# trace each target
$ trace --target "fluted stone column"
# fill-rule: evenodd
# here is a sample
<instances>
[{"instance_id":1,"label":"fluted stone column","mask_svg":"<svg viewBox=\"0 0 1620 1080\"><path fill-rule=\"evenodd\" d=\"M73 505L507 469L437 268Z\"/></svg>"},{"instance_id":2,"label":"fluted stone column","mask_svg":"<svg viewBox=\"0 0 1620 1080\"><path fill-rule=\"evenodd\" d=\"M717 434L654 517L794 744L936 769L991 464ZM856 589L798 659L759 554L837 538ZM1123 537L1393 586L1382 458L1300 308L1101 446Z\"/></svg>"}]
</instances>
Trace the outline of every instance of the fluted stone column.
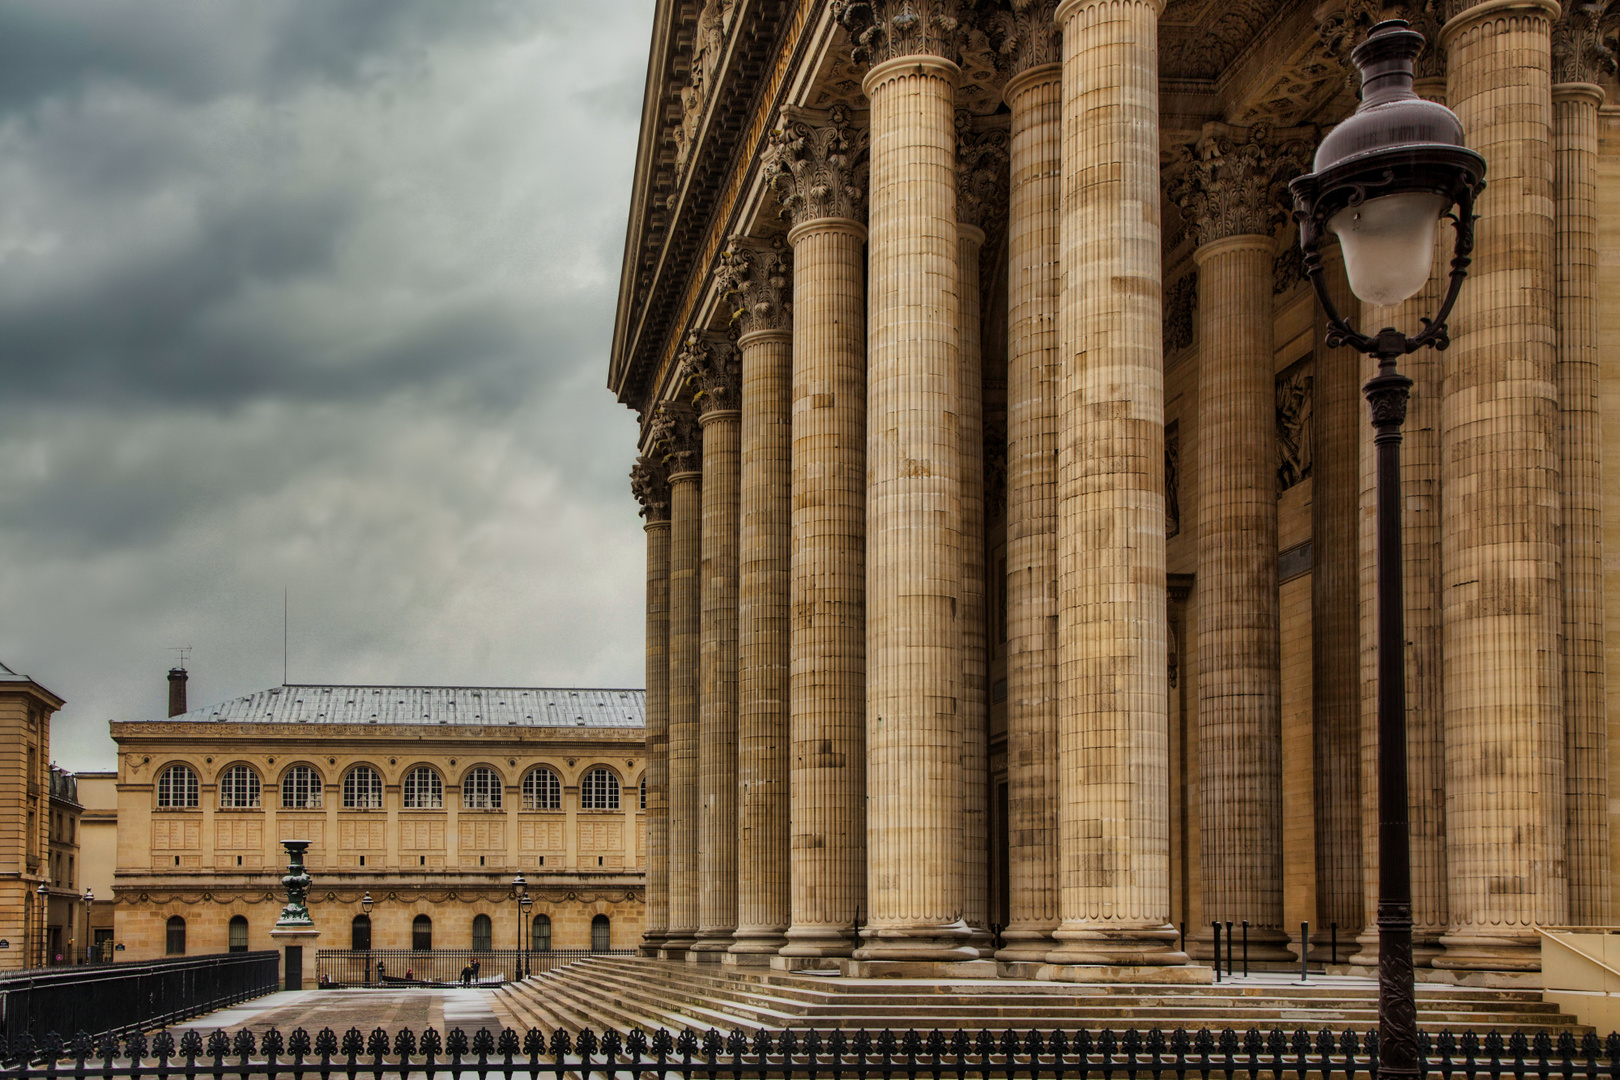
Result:
<instances>
[{"instance_id":1,"label":"fluted stone column","mask_svg":"<svg viewBox=\"0 0 1620 1080\"><path fill-rule=\"evenodd\" d=\"M650 439L663 453L669 481L671 526L668 763L668 931L658 954L665 958L681 958L696 939L699 923L698 848L699 806L698 745L699 738L700 580L702 509L701 439L695 415L686 403L666 402L659 405Z\"/></svg>"},{"instance_id":2,"label":"fluted stone column","mask_svg":"<svg viewBox=\"0 0 1620 1080\"><path fill-rule=\"evenodd\" d=\"M984 434L983 430L980 253L985 239L984 224L1005 204L1009 133L993 117L977 121L965 113L958 117L957 157L958 263L960 275L959 349L961 498L961 599L958 612L962 671L960 755L964 798L964 830L960 848L964 919L971 932L970 944L988 958L994 951L988 924L988 790L989 662L986 597Z\"/></svg>"},{"instance_id":3,"label":"fluted stone column","mask_svg":"<svg viewBox=\"0 0 1620 1080\"><path fill-rule=\"evenodd\" d=\"M790 676L791 924L773 967L812 967L818 958L849 956L855 946L854 928L866 905L865 640L865 519L866 353L863 227L855 165L865 134L849 111L839 107L824 115L796 114L785 118L770 150L766 172L792 224L788 238L794 252L791 433Z\"/></svg>"},{"instance_id":4,"label":"fluted stone column","mask_svg":"<svg viewBox=\"0 0 1620 1080\"><path fill-rule=\"evenodd\" d=\"M736 347L722 335L710 333L690 336L681 358L683 376L692 392L702 434L702 498L699 747L699 931L687 960L716 963L731 946L737 911L737 774L738 556L740 497L740 364Z\"/></svg>"},{"instance_id":5,"label":"fluted stone column","mask_svg":"<svg viewBox=\"0 0 1620 1080\"><path fill-rule=\"evenodd\" d=\"M1006 641L1009 914L999 961L1038 964L1055 945L1052 935L1058 926L1057 565L1057 401L1060 372L1057 329L1062 90L1059 40L1053 16L1057 0L1047 0L1006 15L1008 35L1019 46L1004 96L1010 110L1010 181L1008 204L1008 420L1006 554Z\"/></svg>"},{"instance_id":6,"label":"fluted stone column","mask_svg":"<svg viewBox=\"0 0 1620 1080\"><path fill-rule=\"evenodd\" d=\"M1564 924L1569 910L1565 834L1565 756L1561 648L1559 436L1549 38L1555 0L1487 0L1450 19L1441 35L1448 54L1448 96L1471 145L1486 158L1491 182L1480 203L1473 265L1453 318L1442 402L1443 566L1445 594L1445 722L1450 923L1436 966L1454 969L1538 970L1540 944L1533 924Z\"/></svg>"},{"instance_id":7,"label":"fluted stone column","mask_svg":"<svg viewBox=\"0 0 1620 1080\"><path fill-rule=\"evenodd\" d=\"M1089 981L1117 968L1162 968L1162 978L1208 978L1208 969L1186 967L1169 920L1169 794L1163 394L1157 0L1063 0L1055 14L1063 33L1060 257L1063 271L1059 324L1058 535L1058 728L1060 823L1060 924L1046 976Z\"/></svg>"},{"instance_id":8,"label":"fluted stone column","mask_svg":"<svg viewBox=\"0 0 1620 1080\"><path fill-rule=\"evenodd\" d=\"M1554 165L1558 399L1561 407L1562 539L1564 705L1567 758L1568 919L1574 925L1605 925L1610 919L1604 588L1601 535L1601 461L1597 279L1597 113L1604 97L1597 78L1615 68L1615 57L1602 42L1600 27L1605 5L1591 0L1572 0L1552 30L1552 146Z\"/></svg>"},{"instance_id":9,"label":"fluted stone column","mask_svg":"<svg viewBox=\"0 0 1620 1080\"><path fill-rule=\"evenodd\" d=\"M641 507L647 541L646 598L646 718L647 798L644 818L647 831L645 895L645 923L642 947L644 955L654 955L667 934L669 922L667 790L668 776L669 656L670 494L667 476L661 454L642 454L631 473L632 489Z\"/></svg>"},{"instance_id":10,"label":"fluted stone column","mask_svg":"<svg viewBox=\"0 0 1620 1080\"><path fill-rule=\"evenodd\" d=\"M1277 178L1303 161L1303 150L1256 130L1209 123L1174 191L1198 243L1199 396L1198 701L1201 817L1200 855L1204 921L1249 922L1250 958L1265 962L1288 961L1293 955L1283 923L1280 628L1278 604L1273 289L1274 230L1283 218Z\"/></svg>"},{"instance_id":11,"label":"fluted stone column","mask_svg":"<svg viewBox=\"0 0 1620 1080\"><path fill-rule=\"evenodd\" d=\"M867 754L868 899L872 910L856 958L874 962L952 962L973 960L959 853L966 830L966 803L960 751L963 729L960 610L962 567L960 380L954 105L958 16L955 0L839 3L833 5L855 44L855 61L872 65L862 83L871 107L867 481Z\"/></svg>"},{"instance_id":12,"label":"fluted stone column","mask_svg":"<svg viewBox=\"0 0 1620 1080\"><path fill-rule=\"evenodd\" d=\"M790 649L789 571L790 565L791 331L788 254L784 240L769 243L736 236L723 256L720 277L740 334L742 393L738 624L737 869L737 927L726 964L762 964L785 943L790 917L789 695Z\"/></svg>"},{"instance_id":13,"label":"fluted stone column","mask_svg":"<svg viewBox=\"0 0 1620 1080\"><path fill-rule=\"evenodd\" d=\"M1333 926L1337 924L1338 962L1344 962L1354 950L1354 938L1365 923L1361 793L1362 783L1359 643L1359 491L1358 458L1361 430L1368 426L1360 389L1366 373L1361 355L1347 348L1327 349L1326 320L1319 307L1316 318L1313 416L1315 441L1312 459L1312 669L1316 906L1310 946L1311 960L1333 960ZM1336 311L1359 324L1356 299L1349 289L1338 244L1323 244L1325 275Z\"/></svg>"}]
</instances>

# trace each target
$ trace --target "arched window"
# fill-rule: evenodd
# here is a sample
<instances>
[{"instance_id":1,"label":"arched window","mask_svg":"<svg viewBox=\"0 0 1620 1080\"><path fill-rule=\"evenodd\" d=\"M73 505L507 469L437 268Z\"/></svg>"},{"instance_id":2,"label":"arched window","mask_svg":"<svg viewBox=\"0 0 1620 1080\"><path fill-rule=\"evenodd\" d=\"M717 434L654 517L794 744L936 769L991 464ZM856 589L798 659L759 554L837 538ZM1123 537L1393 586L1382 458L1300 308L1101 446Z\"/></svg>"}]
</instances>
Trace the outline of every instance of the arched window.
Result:
<instances>
[{"instance_id":1,"label":"arched window","mask_svg":"<svg viewBox=\"0 0 1620 1080\"><path fill-rule=\"evenodd\" d=\"M544 767L531 770L523 779L523 809L528 810L556 810L561 808L561 783L556 773Z\"/></svg>"},{"instance_id":2,"label":"arched window","mask_svg":"<svg viewBox=\"0 0 1620 1080\"><path fill-rule=\"evenodd\" d=\"M368 950L372 948L371 941L371 921L368 915L360 914L353 917L351 924L351 950Z\"/></svg>"},{"instance_id":3,"label":"arched window","mask_svg":"<svg viewBox=\"0 0 1620 1080\"><path fill-rule=\"evenodd\" d=\"M604 768L595 768L585 775L581 784L581 805L582 809L615 810L620 809L620 786L618 778L611 770Z\"/></svg>"},{"instance_id":4,"label":"arched window","mask_svg":"<svg viewBox=\"0 0 1620 1080\"><path fill-rule=\"evenodd\" d=\"M464 809L499 809L502 805L502 786L500 778L493 769L481 766L470 770L462 781L462 803Z\"/></svg>"},{"instance_id":5,"label":"arched window","mask_svg":"<svg viewBox=\"0 0 1620 1080\"><path fill-rule=\"evenodd\" d=\"M186 921L180 916L176 915L168 919L166 925L166 955L184 955L186 950Z\"/></svg>"},{"instance_id":6,"label":"arched window","mask_svg":"<svg viewBox=\"0 0 1620 1080\"><path fill-rule=\"evenodd\" d=\"M644 774L639 783L639 809L646 810L647 785L646 776Z\"/></svg>"},{"instance_id":7,"label":"arched window","mask_svg":"<svg viewBox=\"0 0 1620 1080\"><path fill-rule=\"evenodd\" d=\"M166 769L159 777L157 788L158 808L194 808L199 806L199 783L196 773L186 766L177 764Z\"/></svg>"},{"instance_id":8,"label":"arched window","mask_svg":"<svg viewBox=\"0 0 1620 1080\"><path fill-rule=\"evenodd\" d=\"M531 928L531 950L545 952L551 950L551 920L548 914L538 914L533 917Z\"/></svg>"},{"instance_id":9,"label":"arched window","mask_svg":"<svg viewBox=\"0 0 1620 1080\"><path fill-rule=\"evenodd\" d=\"M608 952L611 946L610 919L604 914L599 914L593 917L591 925L591 952Z\"/></svg>"},{"instance_id":10,"label":"arched window","mask_svg":"<svg viewBox=\"0 0 1620 1080\"><path fill-rule=\"evenodd\" d=\"M220 807L225 808L258 808L261 804L261 783L257 774L246 765L236 765L227 769L222 775L219 781Z\"/></svg>"},{"instance_id":11,"label":"arched window","mask_svg":"<svg viewBox=\"0 0 1620 1080\"><path fill-rule=\"evenodd\" d=\"M354 768L345 777L343 783L343 808L365 808L374 809L383 807L383 786L381 776L371 767L363 765Z\"/></svg>"},{"instance_id":12,"label":"arched window","mask_svg":"<svg viewBox=\"0 0 1620 1080\"><path fill-rule=\"evenodd\" d=\"M320 775L309 765L296 765L287 771L283 778L281 788L281 806L285 809L320 809L322 805L322 793L323 785Z\"/></svg>"},{"instance_id":13,"label":"arched window","mask_svg":"<svg viewBox=\"0 0 1620 1080\"><path fill-rule=\"evenodd\" d=\"M474 917L472 924L472 950L477 951L489 951L492 947L492 922L488 914L479 914Z\"/></svg>"},{"instance_id":14,"label":"arched window","mask_svg":"<svg viewBox=\"0 0 1620 1080\"><path fill-rule=\"evenodd\" d=\"M412 925L412 950L417 951L428 951L432 949L432 920L427 914L419 914L414 919Z\"/></svg>"},{"instance_id":15,"label":"arched window","mask_svg":"<svg viewBox=\"0 0 1620 1080\"><path fill-rule=\"evenodd\" d=\"M443 807L443 782L440 776L432 769L426 766L419 766L408 773L404 780L402 792L404 807L408 809L438 809Z\"/></svg>"},{"instance_id":16,"label":"arched window","mask_svg":"<svg viewBox=\"0 0 1620 1080\"><path fill-rule=\"evenodd\" d=\"M228 925L228 952L235 953L248 951L248 921L245 916L237 915L231 918ZM182 922L182 937L183 935L183 920Z\"/></svg>"}]
</instances>

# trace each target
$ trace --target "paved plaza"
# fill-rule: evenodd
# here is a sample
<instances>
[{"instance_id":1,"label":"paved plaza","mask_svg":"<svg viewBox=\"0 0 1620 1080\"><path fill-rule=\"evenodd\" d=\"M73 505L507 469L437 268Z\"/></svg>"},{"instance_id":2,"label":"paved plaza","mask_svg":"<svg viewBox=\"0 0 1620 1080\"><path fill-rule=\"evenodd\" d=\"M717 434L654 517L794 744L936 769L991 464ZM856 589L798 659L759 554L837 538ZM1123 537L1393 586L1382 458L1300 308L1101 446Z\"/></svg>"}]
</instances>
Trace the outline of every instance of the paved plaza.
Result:
<instances>
[{"instance_id":1,"label":"paved plaza","mask_svg":"<svg viewBox=\"0 0 1620 1080\"><path fill-rule=\"evenodd\" d=\"M275 1028L284 1035L302 1026L312 1034L328 1026L340 1035L352 1026L367 1034L379 1026L392 1036L403 1028L418 1033L431 1026L442 1033L458 1027L470 1034L484 1027L495 1033L505 1027L524 1028L503 1010L497 1013L497 997L491 990L423 989L403 991L341 990L284 991L209 1014L170 1029L176 1031L249 1030L257 1034Z\"/></svg>"}]
</instances>

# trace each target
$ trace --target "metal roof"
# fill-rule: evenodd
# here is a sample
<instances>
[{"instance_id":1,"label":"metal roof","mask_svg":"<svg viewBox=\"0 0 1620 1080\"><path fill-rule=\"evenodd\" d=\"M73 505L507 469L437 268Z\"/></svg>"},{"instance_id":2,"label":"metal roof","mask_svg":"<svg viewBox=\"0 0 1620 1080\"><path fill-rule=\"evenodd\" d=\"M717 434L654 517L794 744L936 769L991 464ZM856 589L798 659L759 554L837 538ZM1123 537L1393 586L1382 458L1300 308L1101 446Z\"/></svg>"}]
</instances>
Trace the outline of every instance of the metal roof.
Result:
<instances>
[{"instance_id":1,"label":"metal roof","mask_svg":"<svg viewBox=\"0 0 1620 1080\"><path fill-rule=\"evenodd\" d=\"M645 690L635 689L301 685L285 685L163 719L169 722L289 723L567 727L620 728L645 726Z\"/></svg>"}]
</instances>

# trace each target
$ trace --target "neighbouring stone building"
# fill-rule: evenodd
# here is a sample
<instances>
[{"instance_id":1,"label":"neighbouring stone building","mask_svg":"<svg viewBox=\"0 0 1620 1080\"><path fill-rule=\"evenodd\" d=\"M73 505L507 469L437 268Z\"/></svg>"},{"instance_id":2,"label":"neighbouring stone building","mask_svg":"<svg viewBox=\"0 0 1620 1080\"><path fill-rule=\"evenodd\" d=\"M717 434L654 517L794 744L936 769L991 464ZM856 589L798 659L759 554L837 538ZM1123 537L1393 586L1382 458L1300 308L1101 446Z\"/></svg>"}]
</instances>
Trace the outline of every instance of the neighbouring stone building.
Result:
<instances>
[{"instance_id":1,"label":"neighbouring stone building","mask_svg":"<svg viewBox=\"0 0 1620 1080\"><path fill-rule=\"evenodd\" d=\"M117 753L117 864L110 892L118 960L277 947L270 935L285 900L283 839L309 840L306 865L315 880L308 899L323 949L516 948L525 933L530 948L601 948L603 932L611 948L633 948L643 930L644 693L640 690L283 685L207 708L185 710L184 673L168 719L111 723ZM534 903L523 927L511 891L515 874L522 872ZM368 892L375 904L368 918L359 905Z\"/></svg>"},{"instance_id":2,"label":"neighbouring stone building","mask_svg":"<svg viewBox=\"0 0 1620 1080\"><path fill-rule=\"evenodd\" d=\"M51 804L50 719L63 705L63 700L33 680L0 664L0 792L6 793L0 800L0 943L0 970L39 966L47 961L51 941L46 929L49 904L72 896L71 891L59 886L49 873ZM45 896L38 891L43 883Z\"/></svg>"},{"instance_id":3,"label":"neighbouring stone building","mask_svg":"<svg viewBox=\"0 0 1620 1080\"><path fill-rule=\"evenodd\" d=\"M647 522L647 950L669 957L867 972L1199 979L1213 921L1246 922L1256 959L1331 958L1376 964L1375 678L1370 427L1358 388L1372 366L1325 343L1324 317L1302 271L1285 195L1323 134L1356 106L1348 53L1382 17L1403 16L1427 36L1418 89L1454 109L1489 168L1471 273L1450 324L1451 346L1402 361L1415 384L1404 454L1409 743L1418 960L1430 979L1535 980L1539 926L1609 923L1612 889L1608 656L1620 645L1601 552L1620 521L1620 488L1597 465L1620 430L1620 380L1598 381L1620 326L1620 132L1605 2L1532 0L658 0L608 386L642 422L632 485ZM1432 287L1396 310L1361 309L1330 264L1337 305L1363 326L1415 329L1435 305L1452 238L1444 227Z\"/></svg>"},{"instance_id":4,"label":"neighbouring stone building","mask_svg":"<svg viewBox=\"0 0 1620 1080\"><path fill-rule=\"evenodd\" d=\"M91 961L115 959L113 883L117 856L117 773L113 771L81 771L76 774L77 793L81 809L79 820L79 841L82 892L94 898L87 905L90 954Z\"/></svg>"}]
</instances>

